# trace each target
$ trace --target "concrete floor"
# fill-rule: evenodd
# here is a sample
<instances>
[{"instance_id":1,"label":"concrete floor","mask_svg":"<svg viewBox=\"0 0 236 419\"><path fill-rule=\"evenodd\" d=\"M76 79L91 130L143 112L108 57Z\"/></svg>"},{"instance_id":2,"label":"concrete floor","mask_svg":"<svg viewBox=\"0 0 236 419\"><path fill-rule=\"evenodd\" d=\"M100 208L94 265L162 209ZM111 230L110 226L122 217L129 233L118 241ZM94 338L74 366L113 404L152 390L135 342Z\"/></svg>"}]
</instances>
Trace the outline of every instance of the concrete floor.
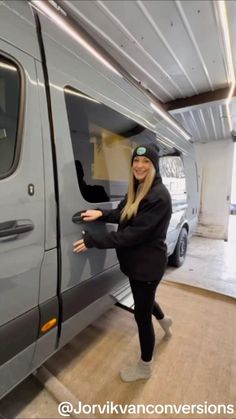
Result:
<instances>
[{"instance_id":1,"label":"concrete floor","mask_svg":"<svg viewBox=\"0 0 236 419\"><path fill-rule=\"evenodd\" d=\"M8 419L13 418L53 418L60 417L59 415L55 415L55 411L57 414L57 408L58 404L55 400L50 394L38 381L32 374L20 384L9 394L0 401L0 418Z\"/></svg>"},{"instance_id":2,"label":"concrete floor","mask_svg":"<svg viewBox=\"0 0 236 419\"><path fill-rule=\"evenodd\" d=\"M205 239L198 237L193 237L189 245L186 260L182 267L178 268L168 268L164 278L165 280L183 283L206 289L234 297L236 298L236 263L235 259L236 251L236 240L232 240L225 242L221 240Z\"/></svg>"},{"instance_id":3,"label":"concrete floor","mask_svg":"<svg viewBox=\"0 0 236 419\"><path fill-rule=\"evenodd\" d=\"M168 268L163 280L178 282L192 285L236 297L236 265L235 261L236 249L236 216L231 216L230 225L231 225L229 238L228 242L217 240L205 239L197 237L193 237L189 245L188 252L184 265L179 268ZM57 403L45 388L38 383L34 376L31 376L14 389L10 394L0 401L0 417L7 418L50 418L61 417L57 412Z\"/></svg>"}]
</instances>

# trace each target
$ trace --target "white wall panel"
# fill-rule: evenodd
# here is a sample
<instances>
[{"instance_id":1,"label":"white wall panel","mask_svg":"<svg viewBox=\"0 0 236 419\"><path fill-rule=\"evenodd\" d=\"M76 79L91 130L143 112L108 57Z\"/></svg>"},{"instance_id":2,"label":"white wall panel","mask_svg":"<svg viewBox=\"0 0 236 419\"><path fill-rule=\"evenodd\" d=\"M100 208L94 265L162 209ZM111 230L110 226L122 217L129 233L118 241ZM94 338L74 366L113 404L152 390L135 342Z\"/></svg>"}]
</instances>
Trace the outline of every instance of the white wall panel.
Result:
<instances>
[{"instance_id":1,"label":"white wall panel","mask_svg":"<svg viewBox=\"0 0 236 419\"><path fill-rule=\"evenodd\" d=\"M233 142L229 140L224 140L220 141L212 141L206 144L201 144L197 143L194 145L196 152L198 167L200 191L200 200L199 223L197 229L196 234L205 237L227 240L227 236L229 211L229 201L232 177L233 157Z\"/></svg>"}]
</instances>

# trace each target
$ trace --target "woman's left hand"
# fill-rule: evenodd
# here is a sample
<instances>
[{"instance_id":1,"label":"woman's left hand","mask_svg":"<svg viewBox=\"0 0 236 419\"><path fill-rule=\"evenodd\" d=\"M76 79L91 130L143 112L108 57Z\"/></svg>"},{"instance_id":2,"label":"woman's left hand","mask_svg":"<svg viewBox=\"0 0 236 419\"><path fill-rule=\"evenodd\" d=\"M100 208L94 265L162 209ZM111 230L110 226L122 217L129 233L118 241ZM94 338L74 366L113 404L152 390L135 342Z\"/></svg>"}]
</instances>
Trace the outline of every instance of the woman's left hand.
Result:
<instances>
[{"instance_id":1,"label":"woman's left hand","mask_svg":"<svg viewBox=\"0 0 236 419\"><path fill-rule=\"evenodd\" d=\"M85 247L84 239L81 239L77 241L73 244L74 250L73 248L73 252L77 253L86 251L87 249L86 245Z\"/></svg>"}]
</instances>

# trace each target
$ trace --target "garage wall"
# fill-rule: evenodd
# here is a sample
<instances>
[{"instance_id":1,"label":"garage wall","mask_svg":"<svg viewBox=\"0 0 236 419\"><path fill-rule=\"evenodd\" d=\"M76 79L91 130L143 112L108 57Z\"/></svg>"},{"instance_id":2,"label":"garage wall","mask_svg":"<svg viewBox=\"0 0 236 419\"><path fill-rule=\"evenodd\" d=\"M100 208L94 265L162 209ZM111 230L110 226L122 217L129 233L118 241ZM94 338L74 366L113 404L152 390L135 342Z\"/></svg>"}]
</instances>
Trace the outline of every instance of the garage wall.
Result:
<instances>
[{"instance_id":1,"label":"garage wall","mask_svg":"<svg viewBox=\"0 0 236 419\"><path fill-rule=\"evenodd\" d=\"M220 141L214 141L204 144L197 143L194 145L196 154L198 169L200 192L200 198L199 221L196 232L196 235L204 237L228 240L227 239L228 231L228 225L230 198L232 178L233 158L234 145L232 140L224 140Z\"/></svg>"}]
</instances>

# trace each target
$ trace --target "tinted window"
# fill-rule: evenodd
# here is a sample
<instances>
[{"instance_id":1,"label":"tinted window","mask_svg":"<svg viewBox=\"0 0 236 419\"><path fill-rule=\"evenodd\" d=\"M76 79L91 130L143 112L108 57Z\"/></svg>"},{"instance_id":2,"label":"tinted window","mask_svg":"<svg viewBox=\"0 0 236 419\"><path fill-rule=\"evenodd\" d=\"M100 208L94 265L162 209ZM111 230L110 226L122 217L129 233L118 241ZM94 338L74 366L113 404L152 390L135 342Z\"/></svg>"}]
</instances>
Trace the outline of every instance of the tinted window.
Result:
<instances>
[{"instance_id":1,"label":"tinted window","mask_svg":"<svg viewBox=\"0 0 236 419\"><path fill-rule=\"evenodd\" d=\"M17 134L17 130L19 110L20 88L20 79L19 72L15 64L11 61L0 56L0 177L6 176L13 166L15 155Z\"/></svg>"},{"instance_id":2,"label":"tinted window","mask_svg":"<svg viewBox=\"0 0 236 419\"><path fill-rule=\"evenodd\" d=\"M139 144L149 143L155 140L155 135L135 122L117 112L85 95L81 92L75 90L67 86L64 90L71 138L79 186L82 194L85 199L90 202L102 202L119 199L124 196L127 191L127 187L130 170L130 165L132 150Z\"/></svg>"}]
</instances>

